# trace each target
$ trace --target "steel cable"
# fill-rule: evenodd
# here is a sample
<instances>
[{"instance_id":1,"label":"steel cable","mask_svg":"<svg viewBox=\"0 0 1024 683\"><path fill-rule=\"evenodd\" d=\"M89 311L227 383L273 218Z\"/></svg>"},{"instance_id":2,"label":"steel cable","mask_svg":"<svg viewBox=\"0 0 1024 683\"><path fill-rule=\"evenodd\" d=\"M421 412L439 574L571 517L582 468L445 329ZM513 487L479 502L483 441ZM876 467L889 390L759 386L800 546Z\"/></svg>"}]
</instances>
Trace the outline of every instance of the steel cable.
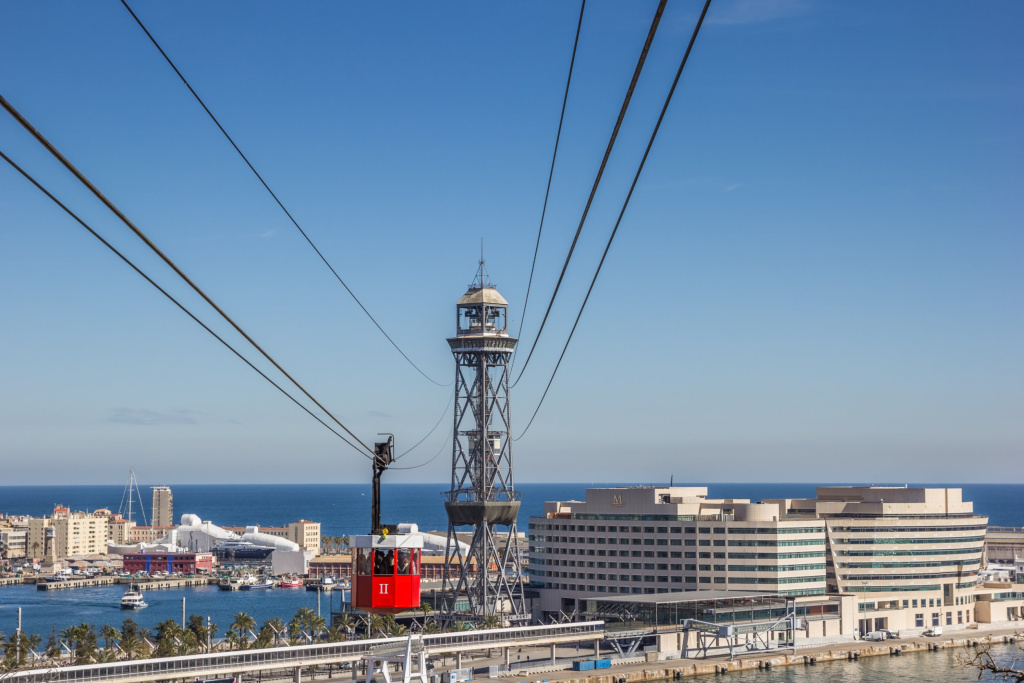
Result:
<instances>
[{"instance_id":1,"label":"steel cable","mask_svg":"<svg viewBox=\"0 0 1024 683\"><path fill-rule=\"evenodd\" d=\"M644 65L667 2L667 0L661 0L657 9L617 119L574 237L540 326L534 339L526 360L512 386L516 386L523 375L535 350L558 293L594 198L630 102Z\"/></svg>"},{"instance_id":2,"label":"steel cable","mask_svg":"<svg viewBox=\"0 0 1024 683\"><path fill-rule=\"evenodd\" d=\"M587 292L555 367L539 402L526 427L520 435L512 440L519 440L524 436L532 424L551 386L573 336L621 222L632 195L661 125L693 46L711 2L711 0L706 0L701 14L698 20L675 76L631 185Z\"/></svg>"},{"instance_id":3,"label":"steel cable","mask_svg":"<svg viewBox=\"0 0 1024 683\"><path fill-rule=\"evenodd\" d=\"M358 452L359 448L350 442L265 374L229 343L221 337L138 267L115 247L106 240L69 208L38 182L0 149L0 156L11 166L104 245L189 317L252 369L308 414Z\"/></svg>"},{"instance_id":4,"label":"steel cable","mask_svg":"<svg viewBox=\"0 0 1024 683\"><path fill-rule=\"evenodd\" d=\"M524 303L517 338L521 335L529 300L542 231L544 223L558 150L572 77L585 7L585 0L582 0L566 84L549 173L542 209L538 231ZM515 352L513 352L513 364L515 357Z\"/></svg>"},{"instance_id":5,"label":"steel cable","mask_svg":"<svg viewBox=\"0 0 1024 683\"><path fill-rule=\"evenodd\" d=\"M263 178L190 84L125 0L120 0L123 5L200 105L292 223L347 292L377 328L410 365L429 381L439 386L449 386L432 379L420 368L409 357L388 334L332 266Z\"/></svg>"},{"instance_id":6,"label":"steel cable","mask_svg":"<svg viewBox=\"0 0 1024 683\"><path fill-rule=\"evenodd\" d=\"M217 312L227 322L319 408L368 452L363 456L372 459L374 451L365 444L288 373L200 288L97 188L0 94L0 105L14 118L69 171L85 186L140 239Z\"/></svg>"}]
</instances>

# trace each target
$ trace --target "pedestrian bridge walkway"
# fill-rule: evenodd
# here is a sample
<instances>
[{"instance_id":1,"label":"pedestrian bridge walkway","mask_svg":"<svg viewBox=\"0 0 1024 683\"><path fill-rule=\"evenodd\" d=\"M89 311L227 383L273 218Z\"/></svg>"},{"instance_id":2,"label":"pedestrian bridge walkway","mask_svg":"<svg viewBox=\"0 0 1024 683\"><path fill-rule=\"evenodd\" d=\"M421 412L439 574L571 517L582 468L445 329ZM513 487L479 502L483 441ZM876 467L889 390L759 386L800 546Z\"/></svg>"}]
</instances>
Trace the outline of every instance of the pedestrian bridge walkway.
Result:
<instances>
[{"instance_id":1,"label":"pedestrian bridge walkway","mask_svg":"<svg viewBox=\"0 0 1024 683\"><path fill-rule=\"evenodd\" d=\"M116 681L127 683L174 679L233 677L245 672L296 669L302 667L357 662L384 650L405 646L409 638L401 637L241 651L76 666L56 667L17 672L3 676L3 683L89 683L103 681ZM445 633L421 636L422 646L428 656L509 647L541 646L601 639L604 635L604 621Z\"/></svg>"}]
</instances>

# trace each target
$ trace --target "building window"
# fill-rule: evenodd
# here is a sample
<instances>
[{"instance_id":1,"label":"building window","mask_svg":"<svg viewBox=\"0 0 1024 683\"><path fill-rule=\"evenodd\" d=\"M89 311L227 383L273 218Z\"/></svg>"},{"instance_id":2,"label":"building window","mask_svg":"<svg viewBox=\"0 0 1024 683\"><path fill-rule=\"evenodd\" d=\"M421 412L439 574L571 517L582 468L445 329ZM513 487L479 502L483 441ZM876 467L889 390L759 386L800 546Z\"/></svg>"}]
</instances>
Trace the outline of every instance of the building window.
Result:
<instances>
[{"instance_id":1,"label":"building window","mask_svg":"<svg viewBox=\"0 0 1024 683\"><path fill-rule=\"evenodd\" d=\"M915 626L919 628L924 627L924 616L921 612L915 615Z\"/></svg>"}]
</instances>

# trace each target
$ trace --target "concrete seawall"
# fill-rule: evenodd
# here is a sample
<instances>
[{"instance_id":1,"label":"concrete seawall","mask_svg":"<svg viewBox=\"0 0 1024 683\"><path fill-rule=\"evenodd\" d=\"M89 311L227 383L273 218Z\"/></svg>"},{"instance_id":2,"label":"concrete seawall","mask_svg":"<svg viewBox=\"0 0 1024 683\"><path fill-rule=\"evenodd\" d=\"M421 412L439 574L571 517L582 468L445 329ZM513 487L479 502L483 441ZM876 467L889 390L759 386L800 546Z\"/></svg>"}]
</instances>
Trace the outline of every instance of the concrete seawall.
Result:
<instances>
[{"instance_id":1,"label":"concrete seawall","mask_svg":"<svg viewBox=\"0 0 1024 683\"><path fill-rule=\"evenodd\" d=\"M768 669L787 666L814 666L819 663L839 661L855 661L863 657L884 656L901 656L938 650L976 645L1009 643L1018 642L1013 632L997 634L980 634L976 636L941 639L891 640L887 644L858 642L828 647L810 648L797 654L787 653L746 653L731 660L719 658L712 660L673 660L618 666L614 659L612 671L596 675L581 675L565 670L543 674L543 678L560 683L637 683L643 681L668 681L697 676L723 674L754 669ZM511 680L537 680L537 673L509 675Z\"/></svg>"}]
</instances>

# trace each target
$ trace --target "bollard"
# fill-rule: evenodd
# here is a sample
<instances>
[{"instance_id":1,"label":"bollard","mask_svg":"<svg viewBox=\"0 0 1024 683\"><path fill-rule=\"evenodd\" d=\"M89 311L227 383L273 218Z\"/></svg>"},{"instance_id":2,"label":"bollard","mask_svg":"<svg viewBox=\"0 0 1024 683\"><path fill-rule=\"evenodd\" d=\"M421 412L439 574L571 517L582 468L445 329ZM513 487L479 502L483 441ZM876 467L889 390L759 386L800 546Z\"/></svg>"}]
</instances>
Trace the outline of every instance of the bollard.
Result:
<instances>
[{"instance_id":1,"label":"bollard","mask_svg":"<svg viewBox=\"0 0 1024 683\"><path fill-rule=\"evenodd\" d=\"M769 661L765 662L765 667L766 669L770 669L772 667L772 663L769 659Z\"/></svg>"},{"instance_id":2,"label":"bollard","mask_svg":"<svg viewBox=\"0 0 1024 683\"><path fill-rule=\"evenodd\" d=\"M810 663L812 666L815 665L817 660L816 657L811 657L810 659Z\"/></svg>"}]
</instances>

